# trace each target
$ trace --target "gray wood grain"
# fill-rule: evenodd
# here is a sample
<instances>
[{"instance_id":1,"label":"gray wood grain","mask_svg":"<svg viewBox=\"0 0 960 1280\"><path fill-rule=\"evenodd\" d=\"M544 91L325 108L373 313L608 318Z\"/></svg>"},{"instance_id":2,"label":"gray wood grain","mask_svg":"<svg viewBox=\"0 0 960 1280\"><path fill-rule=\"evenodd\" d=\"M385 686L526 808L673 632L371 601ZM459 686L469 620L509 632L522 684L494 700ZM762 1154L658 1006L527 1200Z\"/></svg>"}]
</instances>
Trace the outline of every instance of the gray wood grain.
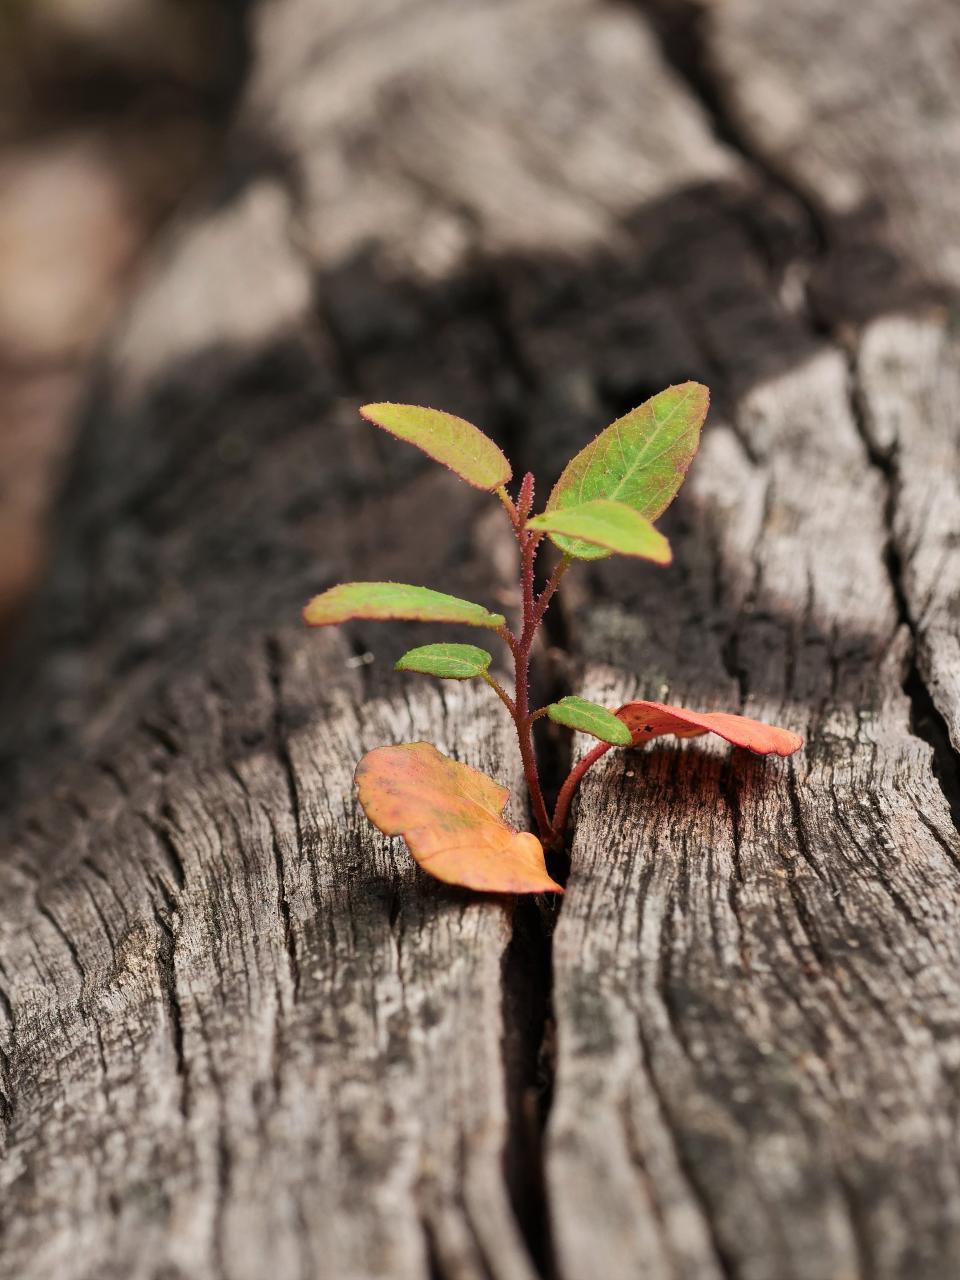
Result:
<instances>
[{"instance_id":1,"label":"gray wood grain","mask_svg":"<svg viewBox=\"0 0 960 1280\"><path fill-rule=\"evenodd\" d=\"M449 5L382 0L356 10L324 0L274 0L251 9L251 65L221 168L161 243L93 382L50 582L5 680L0 731L0 1276L19 1280L506 1277L797 1280L950 1276L960 1257L956 1063L960 1060L957 609L956 225L944 180L958 148L954 12L930 0L838 13L825 4L611 5L585 0ZM663 522L677 555L670 572L612 562L571 574L567 604L550 618L543 691L577 690L613 702L634 694L739 710L802 730L809 746L791 762L760 762L703 740L607 758L575 813L568 892L559 908L481 899L431 883L356 811L350 774L359 753L376 743L424 737L517 786L517 757L491 694L392 675L389 662L420 629L304 633L297 612L310 593L344 577L408 578L514 609L513 546L496 507L355 419L362 399L421 399L474 417L547 485L573 450L613 416L669 382L693 376L714 389L712 421L687 489ZM570 745L551 729L539 746L554 781Z\"/></svg>"},{"instance_id":2,"label":"gray wood grain","mask_svg":"<svg viewBox=\"0 0 960 1280\"><path fill-rule=\"evenodd\" d=\"M957 430L959 359L955 320L960 269L957 215L948 177L960 167L960 119L955 96L960 18L955 6L921 3L906 7L881 0L855 13L820 4L789 6L775 18L767 6L736 0L709 25L709 47L746 145L797 188L820 225L823 242L810 267L809 305L850 352L856 411L874 463L889 480L888 518L895 584L916 643L916 662L939 713L947 721L955 750L960 742L960 687L957 682L960 635L955 564L960 436ZM807 51L817 46L814 75Z\"/></svg>"},{"instance_id":3,"label":"gray wood grain","mask_svg":"<svg viewBox=\"0 0 960 1280\"><path fill-rule=\"evenodd\" d=\"M599 1165L607 1170L596 1206L613 1228L598 1247L567 1215L558 1214L560 1256L575 1275L605 1246L607 1274L779 1276L944 1276L957 1268L960 1207L954 1119L957 1006L957 763L936 712L956 736L957 462L957 353L948 310L957 223L939 201L956 152L958 117L938 88L956 48L946 7L765 6L734 2L703 18L690 67L702 96L723 106L723 127L823 240L817 250L779 264L781 312L768 318L773 340L784 348L798 319L818 345L803 365L738 394L727 423L709 437L677 515L683 584L667 604L650 591L586 627L585 691L610 701L638 695L745 710L804 730L809 746L794 763L757 765L696 744L623 756L585 789L577 827L571 880L553 951L560 1060L547 1156L552 1204L573 1201ZM702 320L727 367L750 358L706 318Z\"/></svg>"}]
</instances>

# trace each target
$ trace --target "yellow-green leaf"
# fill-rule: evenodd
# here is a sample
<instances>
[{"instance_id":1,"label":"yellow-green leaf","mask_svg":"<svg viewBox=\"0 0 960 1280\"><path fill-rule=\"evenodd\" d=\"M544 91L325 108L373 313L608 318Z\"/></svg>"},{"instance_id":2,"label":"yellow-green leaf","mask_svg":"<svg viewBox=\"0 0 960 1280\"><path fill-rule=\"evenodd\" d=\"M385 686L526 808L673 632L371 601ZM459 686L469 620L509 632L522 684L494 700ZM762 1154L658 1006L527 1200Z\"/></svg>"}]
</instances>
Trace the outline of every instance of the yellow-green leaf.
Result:
<instances>
[{"instance_id":1,"label":"yellow-green leaf","mask_svg":"<svg viewBox=\"0 0 960 1280\"><path fill-rule=\"evenodd\" d=\"M596 499L578 506L573 506L546 512L528 521L527 527L548 532L558 545L563 545L564 539L557 535L565 535L620 554L648 559L660 564L669 564L673 556L668 541L646 518L624 503L606 499Z\"/></svg>"},{"instance_id":2,"label":"yellow-green leaf","mask_svg":"<svg viewBox=\"0 0 960 1280\"><path fill-rule=\"evenodd\" d=\"M492 613L480 605L423 587L391 582L355 582L338 585L313 598L304 609L303 617L310 626L334 625L353 619L434 621L498 629L505 624L505 616Z\"/></svg>"},{"instance_id":3,"label":"yellow-green leaf","mask_svg":"<svg viewBox=\"0 0 960 1280\"><path fill-rule=\"evenodd\" d=\"M512 474L510 463L498 446L473 424L450 413L421 406L389 403L363 405L359 411L365 419L399 438L415 445L432 458L446 466L469 484L483 490L492 491L507 483Z\"/></svg>"},{"instance_id":4,"label":"yellow-green leaf","mask_svg":"<svg viewBox=\"0 0 960 1280\"><path fill-rule=\"evenodd\" d=\"M395 663L395 670L415 672L442 678L463 680L483 676L487 671L492 660L491 654L479 647L467 644L435 643L411 649Z\"/></svg>"},{"instance_id":5,"label":"yellow-green leaf","mask_svg":"<svg viewBox=\"0 0 960 1280\"><path fill-rule=\"evenodd\" d=\"M702 425L709 406L709 390L701 384L689 382L667 388L614 422L569 462L549 497L548 512L578 506L600 497L624 503L649 520L655 520L674 498L698 449ZM597 559L610 552L586 541L557 537L553 540L567 553L581 559Z\"/></svg>"},{"instance_id":6,"label":"yellow-green leaf","mask_svg":"<svg viewBox=\"0 0 960 1280\"><path fill-rule=\"evenodd\" d=\"M588 734L608 743L619 746L631 745L632 737L631 730L611 711L579 696L569 695L548 707L547 714L552 721Z\"/></svg>"},{"instance_id":7,"label":"yellow-green leaf","mask_svg":"<svg viewBox=\"0 0 960 1280\"><path fill-rule=\"evenodd\" d=\"M517 831L501 817L509 796L508 791L484 774L444 755L427 742L378 747L364 755L355 772L360 802L369 820L384 834L403 836L415 861L429 874L445 882L477 890L502 893L564 892L547 873L541 842L531 833Z\"/></svg>"}]
</instances>

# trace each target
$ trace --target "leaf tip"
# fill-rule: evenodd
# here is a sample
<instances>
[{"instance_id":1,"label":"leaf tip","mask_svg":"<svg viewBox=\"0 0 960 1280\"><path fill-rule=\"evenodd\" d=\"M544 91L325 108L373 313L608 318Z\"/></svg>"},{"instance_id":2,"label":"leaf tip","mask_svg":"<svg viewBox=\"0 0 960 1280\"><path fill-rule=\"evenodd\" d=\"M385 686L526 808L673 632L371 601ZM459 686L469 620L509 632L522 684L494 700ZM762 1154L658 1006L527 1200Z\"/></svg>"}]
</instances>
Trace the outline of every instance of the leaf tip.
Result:
<instances>
[{"instance_id":1,"label":"leaf tip","mask_svg":"<svg viewBox=\"0 0 960 1280\"><path fill-rule=\"evenodd\" d=\"M693 394L707 406L709 406L711 398L711 393L708 386L696 380L690 379L667 389L686 392Z\"/></svg>"},{"instance_id":2,"label":"leaf tip","mask_svg":"<svg viewBox=\"0 0 960 1280\"><path fill-rule=\"evenodd\" d=\"M361 418L378 426L377 417L384 410L389 410L394 407L393 402L382 402L372 403L373 402L359 406L358 412Z\"/></svg>"},{"instance_id":3,"label":"leaf tip","mask_svg":"<svg viewBox=\"0 0 960 1280\"><path fill-rule=\"evenodd\" d=\"M759 755L776 755L784 758L792 755L804 745L803 738L794 732L740 715L723 712L692 712L682 707L639 700L624 704L616 713L631 730L635 746L665 734L672 734L684 738L714 733L736 747L745 749Z\"/></svg>"},{"instance_id":4,"label":"leaf tip","mask_svg":"<svg viewBox=\"0 0 960 1280\"><path fill-rule=\"evenodd\" d=\"M304 622L311 627L316 627L326 625L326 623L319 611L318 604L320 597L314 597L302 608L301 615Z\"/></svg>"}]
</instances>

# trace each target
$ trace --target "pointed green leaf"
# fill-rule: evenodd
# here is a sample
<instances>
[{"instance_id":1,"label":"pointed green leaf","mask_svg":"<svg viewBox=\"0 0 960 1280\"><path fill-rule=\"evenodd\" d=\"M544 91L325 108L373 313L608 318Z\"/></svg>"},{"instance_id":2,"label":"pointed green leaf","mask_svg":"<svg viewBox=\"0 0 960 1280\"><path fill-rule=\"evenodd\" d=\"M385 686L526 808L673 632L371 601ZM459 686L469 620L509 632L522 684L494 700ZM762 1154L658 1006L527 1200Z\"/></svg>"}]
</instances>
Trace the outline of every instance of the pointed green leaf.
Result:
<instances>
[{"instance_id":1,"label":"pointed green leaf","mask_svg":"<svg viewBox=\"0 0 960 1280\"><path fill-rule=\"evenodd\" d=\"M632 741L632 734L625 724L612 712L601 706L580 697L571 695L564 698L548 707L548 716L552 721L591 735L603 741L619 746L628 746Z\"/></svg>"},{"instance_id":2,"label":"pointed green leaf","mask_svg":"<svg viewBox=\"0 0 960 1280\"><path fill-rule=\"evenodd\" d=\"M582 505L599 497L623 502L648 519L655 520L675 497L699 445L700 432L709 404L709 390L701 384L689 382L667 388L613 423L569 462L549 497L548 512ZM552 539L567 553L581 559L598 559L610 553L588 543L559 536Z\"/></svg>"},{"instance_id":3,"label":"pointed green leaf","mask_svg":"<svg viewBox=\"0 0 960 1280\"><path fill-rule=\"evenodd\" d=\"M504 615L494 614L479 605L423 587L390 582L354 582L336 586L313 598L304 609L304 620L311 626L333 625L353 619L433 621L500 629L505 623Z\"/></svg>"},{"instance_id":4,"label":"pointed green leaf","mask_svg":"<svg viewBox=\"0 0 960 1280\"><path fill-rule=\"evenodd\" d=\"M650 521L625 504L607 499L596 499L578 506L549 511L528 521L527 527L548 532L558 545L563 541L557 535L567 535L620 554L645 558L660 564L669 564L673 556L668 541L653 525Z\"/></svg>"},{"instance_id":5,"label":"pointed green leaf","mask_svg":"<svg viewBox=\"0 0 960 1280\"><path fill-rule=\"evenodd\" d=\"M479 647L467 644L435 643L412 649L402 656L395 665L396 670L420 673L437 677L462 680L483 676L487 671L492 660L491 654Z\"/></svg>"},{"instance_id":6,"label":"pointed green leaf","mask_svg":"<svg viewBox=\"0 0 960 1280\"><path fill-rule=\"evenodd\" d=\"M426 407L391 403L362 405L360 412L362 417L399 438L415 445L435 460L445 465L469 484L483 490L493 491L507 482L512 474L510 463L498 446L473 424L452 414Z\"/></svg>"}]
</instances>

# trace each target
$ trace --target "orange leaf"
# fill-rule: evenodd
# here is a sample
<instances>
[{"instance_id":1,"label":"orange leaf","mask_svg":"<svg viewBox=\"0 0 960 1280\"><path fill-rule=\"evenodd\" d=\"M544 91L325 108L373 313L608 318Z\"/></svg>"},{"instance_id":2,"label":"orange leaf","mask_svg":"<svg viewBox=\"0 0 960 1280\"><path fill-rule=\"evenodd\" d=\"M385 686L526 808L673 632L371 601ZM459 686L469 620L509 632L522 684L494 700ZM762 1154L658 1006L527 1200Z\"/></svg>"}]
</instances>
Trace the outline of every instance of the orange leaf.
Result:
<instances>
[{"instance_id":1,"label":"orange leaf","mask_svg":"<svg viewBox=\"0 0 960 1280\"><path fill-rule=\"evenodd\" d=\"M482 773L447 757L426 741L376 748L365 755L358 764L355 776L361 805L370 821L385 834L403 836L416 862L431 875L448 883L488 892L513 893L564 892L547 874L541 842L532 834L517 831L501 818L510 792Z\"/></svg>"},{"instance_id":2,"label":"orange leaf","mask_svg":"<svg viewBox=\"0 0 960 1280\"><path fill-rule=\"evenodd\" d=\"M774 754L784 757L791 755L803 745L802 737L785 729L773 726L742 716L720 712L699 713L651 701L634 701L623 705L616 713L633 733L633 746L665 734L674 734L680 737L695 737L711 731L736 746L742 747L761 755Z\"/></svg>"}]
</instances>

